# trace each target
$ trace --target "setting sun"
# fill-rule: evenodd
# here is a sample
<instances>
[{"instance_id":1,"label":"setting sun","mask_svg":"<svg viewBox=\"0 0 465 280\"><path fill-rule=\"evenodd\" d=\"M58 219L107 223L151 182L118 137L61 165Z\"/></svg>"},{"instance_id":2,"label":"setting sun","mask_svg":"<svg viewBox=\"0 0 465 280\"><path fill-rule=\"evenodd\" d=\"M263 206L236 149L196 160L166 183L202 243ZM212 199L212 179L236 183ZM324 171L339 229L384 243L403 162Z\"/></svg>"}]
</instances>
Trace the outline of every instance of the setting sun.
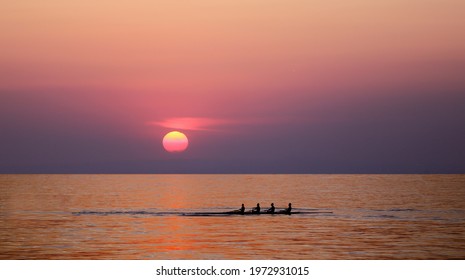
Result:
<instances>
[{"instance_id":1,"label":"setting sun","mask_svg":"<svg viewBox=\"0 0 465 280\"><path fill-rule=\"evenodd\" d=\"M177 131L172 131L165 135L163 139L163 146L167 152L182 152L186 150L188 146L188 139L185 134L182 133Z\"/></svg>"}]
</instances>

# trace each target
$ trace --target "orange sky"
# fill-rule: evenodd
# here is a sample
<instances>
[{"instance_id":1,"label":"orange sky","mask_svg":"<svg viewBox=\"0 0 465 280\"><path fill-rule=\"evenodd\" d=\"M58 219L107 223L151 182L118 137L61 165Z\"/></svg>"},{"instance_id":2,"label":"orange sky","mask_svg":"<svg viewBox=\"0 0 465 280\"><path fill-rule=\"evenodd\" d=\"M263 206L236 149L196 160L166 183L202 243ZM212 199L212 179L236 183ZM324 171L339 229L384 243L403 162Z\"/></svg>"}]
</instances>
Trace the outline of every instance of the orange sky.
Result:
<instances>
[{"instance_id":1,"label":"orange sky","mask_svg":"<svg viewBox=\"0 0 465 280\"><path fill-rule=\"evenodd\" d=\"M430 1L360 1L259 1L255 0L239 1L68 1L54 0L32 1L10 1L3 3L0 24L2 28L0 60L2 64L1 86L9 88L64 87L84 86L141 90L159 90L187 96L191 94L213 95L224 88L242 90L251 88L260 90L295 87L318 87L332 79L335 74L340 82L351 84L362 78L356 74L383 75L385 70L389 74L399 64L414 68L419 64L448 63L464 59L465 2L456 0ZM416 68L417 76L433 70Z\"/></svg>"}]
</instances>

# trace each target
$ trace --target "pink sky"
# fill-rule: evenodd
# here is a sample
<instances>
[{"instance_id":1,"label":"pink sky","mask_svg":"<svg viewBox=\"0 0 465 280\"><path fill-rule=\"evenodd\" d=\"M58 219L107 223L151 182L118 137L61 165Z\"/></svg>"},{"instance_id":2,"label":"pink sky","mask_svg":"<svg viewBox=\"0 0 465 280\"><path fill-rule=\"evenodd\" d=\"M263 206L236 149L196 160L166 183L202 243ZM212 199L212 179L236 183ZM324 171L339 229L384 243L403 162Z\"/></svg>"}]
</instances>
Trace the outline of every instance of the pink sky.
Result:
<instances>
[{"instance_id":1,"label":"pink sky","mask_svg":"<svg viewBox=\"0 0 465 280\"><path fill-rule=\"evenodd\" d=\"M348 124L362 136L368 128L363 122L373 118L389 119L393 110L408 118L419 103L411 100L425 99L429 102L416 121L442 120L449 125L456 117L450 107L461 105L464 90L465 56L464 18L465 2L456 0L324 1L260 1L256 0L224 1L209 0L191 1L91 1L27 0L2 3L0 46L0 94L3 125L10 134L2 147L8 159L2 166L9 166L13 157L17 164L41 164L40 155L50 153L53 146L45 140L35 148L27 147L38 156L24 155L20 140L33 138L50 139L58 130L86 140L96 150L107 141L118 142L145 149L115 147L120 153L109 151L107 156L98 157L84 156L75 158L72 153L58 156L51 163L93 161L166 159L158 140L171 129L193 130L190 151L192 158L221 158L221 150L229 151L237 144L235 156L251 157L244 138L268 140L269 150L257 153L256 159L286 145L278 134L295 132L303 129L302 135L312 135L312 127L337 131ZM424 110L445 96L446 104L429 114ZM391 112L378 111L377 106L391 106ZM291 158L299 152L289 150L281 153ZM446 159L448 154L433 143L439 153ZM209 151L206 143L221 142ZM85 145L76 149L83 151L90 148ZM228 144L232 134L236 142ZM361 122L360 115L367 115ZM277 161L283 156L278 152Z\"/></svg>"}]
</instances>

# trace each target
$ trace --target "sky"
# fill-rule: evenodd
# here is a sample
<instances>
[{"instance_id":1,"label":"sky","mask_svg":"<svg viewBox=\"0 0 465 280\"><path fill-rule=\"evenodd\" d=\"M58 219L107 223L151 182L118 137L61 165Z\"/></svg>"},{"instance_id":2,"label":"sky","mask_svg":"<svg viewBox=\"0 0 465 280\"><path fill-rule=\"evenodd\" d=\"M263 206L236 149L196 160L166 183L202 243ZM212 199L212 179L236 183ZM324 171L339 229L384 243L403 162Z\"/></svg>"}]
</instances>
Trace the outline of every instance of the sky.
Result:
<instances>
[{"instance_id":1,"label":"sky","mask_svg":"<svg viewBox=\"0 0 465 280\"><path fill-rule=\"evenodd\" d=\"M98 1L19 0L3 1L0 24L0 173L465 173L465 2L457 0L316 0L312 1L244 0L225 1L209 0L104 0ZM180 153L168 153L162 146L163 135L173 130L183 132L189 139L189 149Z\"/></svg>"}]
</instances>

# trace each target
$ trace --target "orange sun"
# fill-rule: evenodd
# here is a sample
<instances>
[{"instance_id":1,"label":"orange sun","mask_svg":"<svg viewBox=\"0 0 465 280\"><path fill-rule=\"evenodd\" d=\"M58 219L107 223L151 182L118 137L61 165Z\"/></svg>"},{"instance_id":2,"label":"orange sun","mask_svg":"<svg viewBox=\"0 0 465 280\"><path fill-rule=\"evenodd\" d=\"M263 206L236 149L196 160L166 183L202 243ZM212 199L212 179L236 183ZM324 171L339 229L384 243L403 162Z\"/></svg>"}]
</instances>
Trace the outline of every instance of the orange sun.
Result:
<instances>
[{"instance_id":1,"label":"orange sun","mask_svg":"<svg viewBox=\"0 0 465 280\"><path fill-rule=\"evenodd\" d=\"M188 139L185 134L182 133L177 131L173 131L166 134L163 139L163 147L164 147L166 151L175 153L176 152L182 152L186 150L189 144Z\"/></svg>"}]
</instances>

